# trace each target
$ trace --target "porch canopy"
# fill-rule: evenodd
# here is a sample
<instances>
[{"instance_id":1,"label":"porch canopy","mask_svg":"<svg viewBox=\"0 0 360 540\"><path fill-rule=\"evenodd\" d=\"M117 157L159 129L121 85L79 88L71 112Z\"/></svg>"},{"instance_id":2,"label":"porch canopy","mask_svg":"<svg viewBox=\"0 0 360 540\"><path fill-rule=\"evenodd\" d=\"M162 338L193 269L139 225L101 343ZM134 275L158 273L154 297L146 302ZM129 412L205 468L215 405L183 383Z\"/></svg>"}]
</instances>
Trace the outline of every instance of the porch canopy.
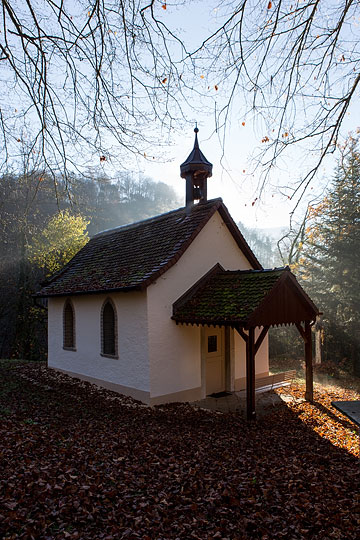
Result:
<instances>
[{"instance_id":1,"label":"porch canopy","mask_svg":"<svg viewBox=\"0 0 360 540\"><path fill-rule=\"evenodd\" d=\"M237 330L246 343L246 368L247 414L248 419L255 418L255 356L271 325L272 326L292 324L296 325L305 344L306 384L305 398L309 401L313 400L312 344L311 337L311 327L320 312L299 284L288 267L268 270L226 271L218 263L181 297L173 305L173 319L178 324L229 326ZM263 328L255 341L255 327Z\"/></svg>"}]
</instances>

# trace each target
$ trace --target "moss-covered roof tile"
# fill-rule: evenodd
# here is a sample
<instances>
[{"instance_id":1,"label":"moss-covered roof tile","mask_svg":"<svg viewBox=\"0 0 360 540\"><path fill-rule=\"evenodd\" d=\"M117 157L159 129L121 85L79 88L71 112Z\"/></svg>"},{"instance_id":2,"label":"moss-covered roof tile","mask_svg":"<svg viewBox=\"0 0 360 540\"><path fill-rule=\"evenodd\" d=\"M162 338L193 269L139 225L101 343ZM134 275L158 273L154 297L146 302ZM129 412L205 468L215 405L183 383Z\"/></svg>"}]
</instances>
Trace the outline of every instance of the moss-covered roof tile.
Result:
<instances>
[{"instance_id":1,"label":"moss-covered roof tile","mask_svg":"<svg viewBox=\"0 0 360 540\"><path fill-rule=\"evenodd\" d=\"M245 323L273 288L283 274L289 270L286 268L270 270L233 271L218 270L204 279L202 284L196 286L192 293L191 289L188 294L174 304L173 318L176 322L197 323L237 323L241 322Z\"/></svg>"}]
</instances>

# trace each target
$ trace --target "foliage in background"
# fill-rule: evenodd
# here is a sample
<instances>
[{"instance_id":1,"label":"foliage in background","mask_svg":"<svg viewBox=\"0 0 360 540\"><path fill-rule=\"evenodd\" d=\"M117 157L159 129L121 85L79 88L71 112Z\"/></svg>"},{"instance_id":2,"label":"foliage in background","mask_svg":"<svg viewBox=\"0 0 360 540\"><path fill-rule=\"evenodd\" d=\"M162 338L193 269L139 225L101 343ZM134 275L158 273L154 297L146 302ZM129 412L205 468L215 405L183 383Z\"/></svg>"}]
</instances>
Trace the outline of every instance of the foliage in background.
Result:
<instances>
[{"instance_id":1,"label":"foliage in background","mask_svg":"<svg viewBox=\"0 0 360 540\"><path fill-rule=\"evenodd\" d=\"M33 237L33 239L27 250L28 252L29 261L45 271L46 278L57 272L68 262L72 259L81 248L85 246L89 239L86 228L90 222L85 220L82 216L72 215L69 210L63 210L51 217L46 226L40 233Z\"/></svg>"},{"instance_id":2,"label":"foliage in background","mask_svg":"<svg viewBox=\"0 0 360 540\"><path fill-rule=\"evenodd\" d=\"M88 235L86 229L89 222L79 215L72 215L69 210L63 210L51 217L44 229L35 236L27 249L29 261L45 271L47 277L59 271L65 264L71 260L74 256L88 241Z\"/></svg>"},{"instance_id":3,"label":"foliage in background","mask_svg":"<svg viewBox=\"0 0 360 540\"><path fill-rule=\"evenodd\" d=\"M283 371L289 369L293 369L293 361L297 359L304 359L304 343L296 327L292 325L287 326L271 327L269 330L269 345L270 369L273 371L274 366L281 365L281 369L278 371Z\"/></svg>"},{"instance_id":4,"label":"foliage in background","mask_svg":"<svg viewBox=\"0 0 360 540\"><path fill-rule=\"evenodd\" d=\"M309 215L300 257L294 269L306 290L324 314L325 335L324 348L325 360L334 360L345 363L354 370L356 374L360 375L360 156L357 140L350 136L342 150L342 155L330 187L324 199L316 206L309 209Z\"/></svg>"}]
</instances>

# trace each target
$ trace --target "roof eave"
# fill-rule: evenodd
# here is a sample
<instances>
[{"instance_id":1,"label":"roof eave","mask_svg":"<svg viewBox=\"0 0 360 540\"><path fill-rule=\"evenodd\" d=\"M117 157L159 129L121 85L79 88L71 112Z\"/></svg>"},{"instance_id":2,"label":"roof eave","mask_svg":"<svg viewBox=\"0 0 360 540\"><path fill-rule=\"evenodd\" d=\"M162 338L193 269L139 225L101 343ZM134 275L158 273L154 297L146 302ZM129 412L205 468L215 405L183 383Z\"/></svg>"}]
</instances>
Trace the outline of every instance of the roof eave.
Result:
<instances>
[{"instance_id":1,"label":"roof eave","mask_svg":"<svg viewBox=\"0 0 360 540\"><path fill-rule=\"evenodd\" d=\"M108 294L114 292L124 292L124 293L136 291L142 291L146 288L142 285L134 285L136 286L131 286L116 288L85 291L79 291L71 292L71 291L55 293L37 293L32 295L32 297L37 298L65 297L72 296L94 295L97 294Z\"/></svg>"},{"instance_id":2,"label":"roof eave","mask_svg":"<svg viewBox=\"0 0 360 540\"><path fill-rule=\"evenodd\" d=\"M184 319L180 318L174 315L170 318L178 324L195 325L200 326L198 325L207 326L229 326L233 328L237 326L244 327L246 326L246 322L241 320L237 320L213 319L190 318L191 317Z\"/></svg>"}]
</instances>

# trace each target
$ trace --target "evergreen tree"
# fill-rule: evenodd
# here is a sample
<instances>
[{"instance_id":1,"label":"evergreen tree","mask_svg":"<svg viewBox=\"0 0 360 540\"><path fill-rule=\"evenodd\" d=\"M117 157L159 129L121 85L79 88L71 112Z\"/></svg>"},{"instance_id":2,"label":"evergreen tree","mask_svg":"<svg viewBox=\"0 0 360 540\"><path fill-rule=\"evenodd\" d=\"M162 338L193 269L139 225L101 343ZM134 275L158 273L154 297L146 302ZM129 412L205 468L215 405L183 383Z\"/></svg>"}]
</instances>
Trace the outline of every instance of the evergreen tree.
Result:
<instances>
[{"instance_id":1,"label":"evergreen tree","mask_svg":"<svg viewBox=\"0 0 360 540\"><path fill-rule=\"evenodd\" d=\"M355 373L360 375L360 236L360 155L355 138L350 137L342 151L342 155L330 188L326 196L320 204L309 210L309 222L306 233L302 256L299 260L299 275L312 297L324 313L325 331L324 353L326 359L346 361L348 366L352 365Z\"/></svg>"}]
</instances>

